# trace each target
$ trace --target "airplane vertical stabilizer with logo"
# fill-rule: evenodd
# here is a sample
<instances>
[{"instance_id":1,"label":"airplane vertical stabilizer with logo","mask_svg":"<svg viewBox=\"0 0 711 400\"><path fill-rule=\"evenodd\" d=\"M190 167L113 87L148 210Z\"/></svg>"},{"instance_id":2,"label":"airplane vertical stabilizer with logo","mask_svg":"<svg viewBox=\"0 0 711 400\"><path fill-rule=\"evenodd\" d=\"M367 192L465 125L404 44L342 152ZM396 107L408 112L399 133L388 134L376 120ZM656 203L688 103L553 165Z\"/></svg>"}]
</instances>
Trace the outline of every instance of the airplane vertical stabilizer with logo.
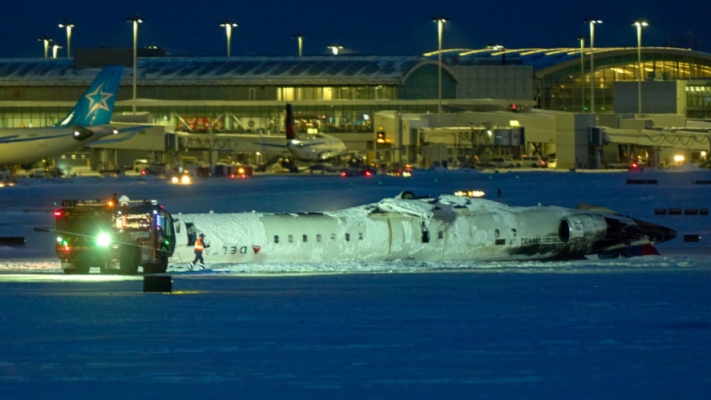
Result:
<instances>
[{"instance_id":1,"label":"airplane vertical stabilizer with logo","mask_svg":"<svg viewBox=\"0 0 711 400\"><path fill-rule=\"evenodd\" d=\"M58 123L53 126L58 127L67 127L75 125L85 126L102 125L109 124L111 119L117 94L123 71L123 66L109 66L103 68L69 114Z\"/></svg>"},{"instance_id":2,"label":"airplane vertical stabilizer with logo","mask_svg":"<svg viewBox=\"0 0 711 400\"><path fill-rule=\"evenodd\" d=\"M291 140L296 139L297 135L296 130L295 121L291 104L287 102L286 109L285 125L286 137L287 140Z\"/></svg>"}]
</instances>

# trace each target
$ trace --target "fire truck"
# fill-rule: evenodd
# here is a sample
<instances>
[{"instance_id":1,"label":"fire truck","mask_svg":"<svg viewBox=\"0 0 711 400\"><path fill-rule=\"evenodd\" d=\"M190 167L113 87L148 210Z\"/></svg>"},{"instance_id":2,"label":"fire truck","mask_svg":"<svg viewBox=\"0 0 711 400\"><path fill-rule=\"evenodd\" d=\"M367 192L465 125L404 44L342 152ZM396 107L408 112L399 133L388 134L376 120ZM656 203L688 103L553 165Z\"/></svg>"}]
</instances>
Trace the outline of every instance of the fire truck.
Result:
<instances>
[{"instance_id":1,"label":"fire truck","mask_svg":"<svg viewBox=\"0 0 711 400\"><path fill-rule=\"evenodd\" d=\"M71 199L61 201L61 208L54 211L56 240L55 249L63 270L67 274L87 274L92 267L99 268L101 273L132 275L137 274L140 265L144 274L165 273L168 265L168 258L173 254L176 239L172 215L154 200L131 201L101 200L79 200Z\"/></svg>"}]
</instances>

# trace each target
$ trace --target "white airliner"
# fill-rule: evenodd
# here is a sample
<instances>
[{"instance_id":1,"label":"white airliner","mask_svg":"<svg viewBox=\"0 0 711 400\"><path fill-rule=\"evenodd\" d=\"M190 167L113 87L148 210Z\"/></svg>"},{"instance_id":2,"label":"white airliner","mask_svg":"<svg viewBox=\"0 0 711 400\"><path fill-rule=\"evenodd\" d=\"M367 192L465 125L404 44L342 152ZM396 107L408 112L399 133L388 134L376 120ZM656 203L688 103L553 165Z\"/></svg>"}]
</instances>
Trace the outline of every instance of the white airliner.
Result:
<instances>
[{"instance_id":1,"label":"white airliner","mask_svg":"<svg viewBox=\"0 0 711 400\"><path fill-rule=\"evenodd\" d=\"M265 213L211 214L180 214L175 218L176 247L170 262L174 265L185 265L193 259L194 240L199 233L205 233L210 246L204 254L207 264L383 261L403 260L426 261L474 261L572 259L589 256L612 257L658 254L652 245L672 239L677 235L672 229L624 216L602 208L590 207L572 209L554 206L514 207L486 199L442 195L437 198L415 198L411 192L404 192L394 198L387 198L377 203L332 212L275 214Z\"/></svg>"},{"instance_id":2,"label":"white airliner","mask_svg":"<svg viewBox=\"0 0 711 400\"><path fill-rule=\"evenodd\" d=\"M291 157L297 161L316 163L322 163L330 160L334 158L348 153L347 147L342 140L327 134L320 133L298 136L291 104L287 103L286 107L285 128L287 141L285 147ZM258 143L264 146L283 147L279 145L263 143Z\"/></svg>"},{"instance_id":3,"label":"white airliner","mask_svg":"<svg viewBox=\"0 0 711 400\"><path fill-rule=\"evenodd\" d=\"M124 132L115 129L109 125L112 115L123 68L122 66L111 66L103 68L69 114L58 123L50 127L36 128L16 128L0 129L0 166L10 166L20 164L30 164L48 157L52 157L76 150L90 143L110 135Z\"/></svg>"}]
</instances>

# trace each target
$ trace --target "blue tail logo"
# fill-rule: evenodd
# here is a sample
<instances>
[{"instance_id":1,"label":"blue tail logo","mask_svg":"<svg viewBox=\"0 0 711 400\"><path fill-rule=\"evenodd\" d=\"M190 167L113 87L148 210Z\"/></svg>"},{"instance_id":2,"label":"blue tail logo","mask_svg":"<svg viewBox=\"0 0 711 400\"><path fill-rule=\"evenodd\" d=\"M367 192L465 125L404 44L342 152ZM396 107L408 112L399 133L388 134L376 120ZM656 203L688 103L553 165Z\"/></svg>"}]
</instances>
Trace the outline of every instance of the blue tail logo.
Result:
<instances>
[{"instance_id":1,"label":"blue tail logo","mask_svg":"<svg viewBox=\"0 0 711 400\"><path fill-rule=\"evenodd\" d=\"M69 114L54 126L57 127L65 127L74 125L87 126L108 124L111 119L118 89L121 80L123 68L122 66L109 66L103 68Z\"/></svg>"}]
</instances>

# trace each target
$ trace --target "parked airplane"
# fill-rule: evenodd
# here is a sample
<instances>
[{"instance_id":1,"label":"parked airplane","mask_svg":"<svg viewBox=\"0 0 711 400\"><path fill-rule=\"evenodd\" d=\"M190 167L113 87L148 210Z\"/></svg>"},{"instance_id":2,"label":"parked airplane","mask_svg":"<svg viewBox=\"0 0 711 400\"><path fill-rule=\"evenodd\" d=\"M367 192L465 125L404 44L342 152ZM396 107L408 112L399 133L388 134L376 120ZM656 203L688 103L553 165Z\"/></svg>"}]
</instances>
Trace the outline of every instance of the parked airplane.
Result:
<instances>
[{"instance_id":1,"label":"parked airplane","mask_svg":"<svg viewBox=\"0 0 711 400\"><path fill-rule=\"evenodd\" d=\"M80 148L90 143L112 134L116 134L140 128L128 128L120 131L109 126L122 73L123 66L111 66L103 68L69 114L54 126L39 128L9 128L0 130L0 166L8 166L20 164L30 164L46 158L60 155Z\"/></svg>"},{"instance_id":2,"label":"parked airplane","mask_svg":"<svg viewBox=\"0 0 711 400\"><path fill-rule=\"evenodd\" d=\"M170 261L175 265L185 265L193 259L193 246L198 233L205 233L210 246L204 255L208 263L227 264L252 263L381 261L404 260L427 261L471 261L573 259L596 255L602 258L639 255L658 254L652 245L672 239L677 235L672 229L617 214L609 210L589 206L575 209L552 206L514 207L486 199L442 195L437 198L417 198L409 191L376 203L332 212L275 214L259 213L219 214L181 214L175 219L176 249Z\"/></svg>"},{"instance_id":3,"label":"parked airplane","mask_svg":"<svg viewBox=\"0 0 711 400\"><path fill-rule=\"evenodd\" d=\"M291 104L287 102L286 107L285 128L287 141L285 147L292 158L296 161L301 161L315 163L322 163L339 156L345 155L348 151L343 141L333 136L321 133L311 134L304 136L297 136L295 121ZM259 143L264 146L283 147L280 145ZM289 169L295 172L296 165L291 164Z\"/></svg>"}]
</instances>

